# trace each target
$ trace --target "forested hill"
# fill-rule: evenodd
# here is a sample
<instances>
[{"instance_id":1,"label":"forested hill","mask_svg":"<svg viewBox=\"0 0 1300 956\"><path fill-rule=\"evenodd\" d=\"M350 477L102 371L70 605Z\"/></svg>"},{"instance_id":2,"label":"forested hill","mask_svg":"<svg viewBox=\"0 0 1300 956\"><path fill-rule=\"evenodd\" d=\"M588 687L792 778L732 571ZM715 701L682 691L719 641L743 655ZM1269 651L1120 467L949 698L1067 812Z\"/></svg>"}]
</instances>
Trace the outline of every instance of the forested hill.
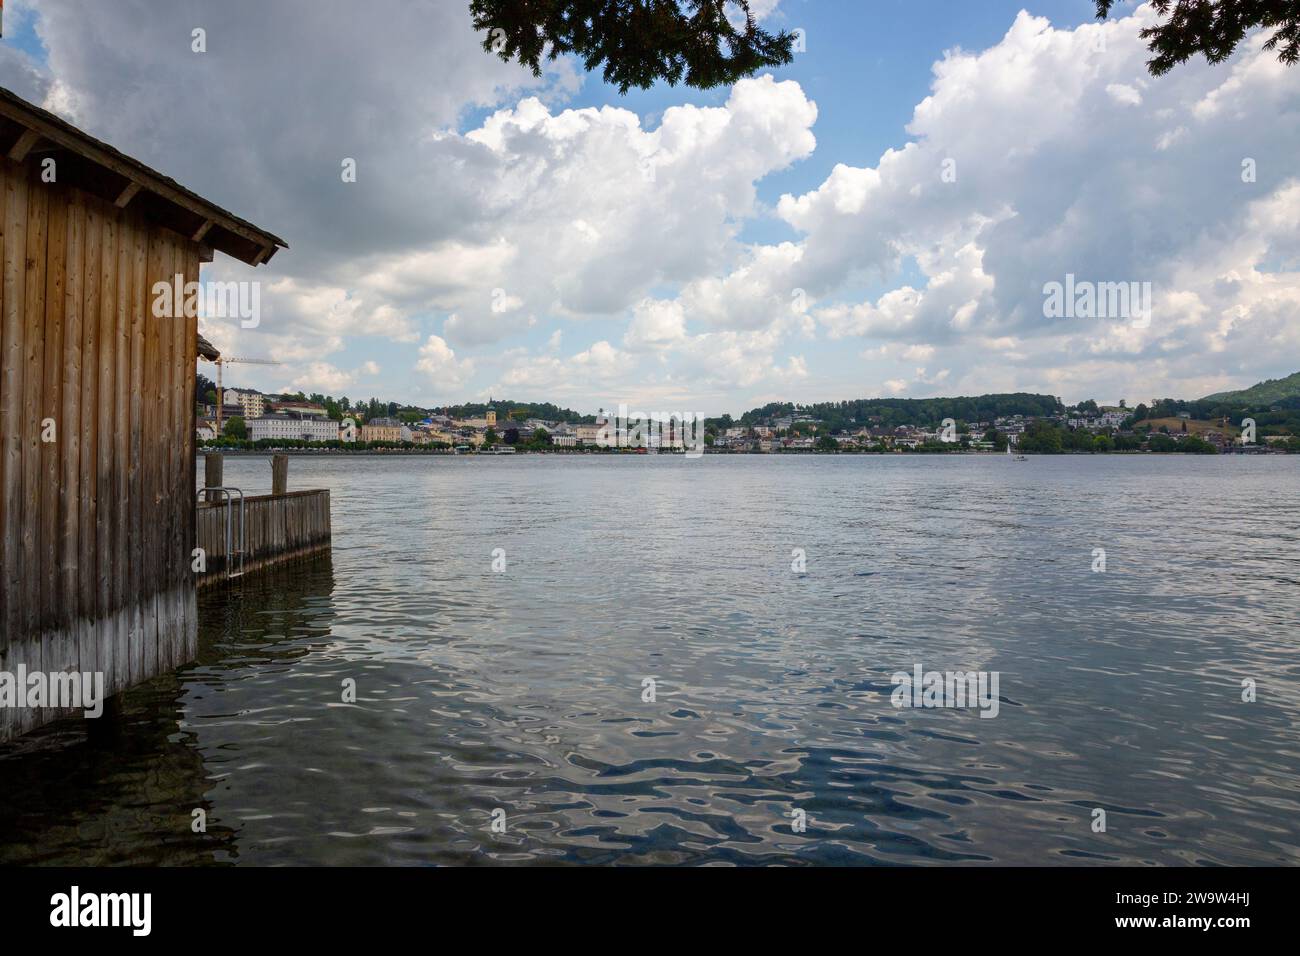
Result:
<instances>
[{"instance_id":1,"label":"forested hill","mask_svg":"<svg viewBox=\"0 0 1300 956\"><path fill-rule=\"evenodd\" d=\"M1300 397L1300 371L1281 379L1267 380L1246 389L1217 393L1201 400L1207 402L1236 403L1248 405L1268 404L1283 401L1290 398Z\"/></svg>"},{"instance_id":2,"label":"forested hill","mask_svg":"<svg viewBox=\"0 0 1300 956\"><path fill-rule=\"evenodd\" d=\"M741 425L749 425L772 418L795 415L808 415L836 429L878 423L883 426L914 425L930 425L945 418L968 422L993 420L998 417L1019 415L1043 417L1064 413L1064 406L1055 396L1027 393L1012 393L965 397L914 399L902 398L864 399L810 404L772 403L745 413L740 420Z\"/></svg>"}]
</instances>

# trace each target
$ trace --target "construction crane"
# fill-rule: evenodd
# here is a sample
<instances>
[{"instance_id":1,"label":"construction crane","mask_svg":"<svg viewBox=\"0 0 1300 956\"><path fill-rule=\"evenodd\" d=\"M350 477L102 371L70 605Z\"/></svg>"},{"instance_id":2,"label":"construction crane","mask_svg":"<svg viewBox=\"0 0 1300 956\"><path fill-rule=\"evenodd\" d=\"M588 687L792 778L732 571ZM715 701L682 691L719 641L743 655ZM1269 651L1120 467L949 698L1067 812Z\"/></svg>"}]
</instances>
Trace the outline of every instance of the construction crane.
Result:
<instances>
[{"instance_id":1,"label":"construction crane","mask_svg":"<svg viewBox=\"0 0 1300 956\"><path fill-rule=\"evenodd\" d=\"M222 434L222 415L224 403L224 397L222 369L224 365L229 363L252 364L272 366L282 365L280 361L265 359L229 357L221 356L214 361L217 367L216 412L216 433L219 438Z\"/></svg>"}]
</instances>

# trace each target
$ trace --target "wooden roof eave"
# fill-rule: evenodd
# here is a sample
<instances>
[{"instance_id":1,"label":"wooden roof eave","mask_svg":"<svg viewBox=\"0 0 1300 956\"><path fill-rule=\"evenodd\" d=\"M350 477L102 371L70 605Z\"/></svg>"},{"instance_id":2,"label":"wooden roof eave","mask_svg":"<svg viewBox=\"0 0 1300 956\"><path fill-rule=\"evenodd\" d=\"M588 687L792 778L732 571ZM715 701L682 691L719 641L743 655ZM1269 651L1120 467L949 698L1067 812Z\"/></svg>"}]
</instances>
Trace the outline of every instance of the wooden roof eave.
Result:
<instances>
[{"instance_id":1,"label":"wooden roof eave","mask_svg":"<svg viewBox=\"0 0 1300 956\"><path fill-rule=\"evenodd\" d=\"M208 361L215 362L220 358L220 352L202 335L198 333L197 338L198 356Z\"/></svg>"},{"instance_id":2,"label":"wooden roof eave","mask_svg":"<svg viewBox=\"0 0 1300 956\"><path fill-rule=\"evenodd\" d=\"M0 116L16 124L20 131L5 151L8 158L16 162L24 162L35 152L50 151L46 144L64 150L119 178L120 183L109 197L120 209L134 203L156 213L161 203L177 214L163 216L163 224L191 239L253 266L267 263L279 248L288 248L282 239L221 208L140 162L83 132L60 118L0 87Z\"/></svg>"}]
</instances>

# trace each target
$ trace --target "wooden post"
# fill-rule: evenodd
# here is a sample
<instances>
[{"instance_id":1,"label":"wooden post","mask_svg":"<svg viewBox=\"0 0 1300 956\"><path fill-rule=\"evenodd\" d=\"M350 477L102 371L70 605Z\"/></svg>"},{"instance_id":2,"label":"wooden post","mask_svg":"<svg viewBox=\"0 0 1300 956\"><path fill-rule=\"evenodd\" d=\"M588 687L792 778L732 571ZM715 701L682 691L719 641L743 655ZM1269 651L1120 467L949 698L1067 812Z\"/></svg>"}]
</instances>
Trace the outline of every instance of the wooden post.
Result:
<instances>
[{"instance_id":1,"label":"wooden post","mask_svg":"<svg viewBox=\"0 0 1300 956\"><path fill-rule=\"evenodd\" d=\"M284 454L277 454L272 457L272 494L279 496L287 493L287 475L289 460L288 456Z\"/></svg>"},{"instance_id":2,"label":"wooden post","mask_svg":"<svg viewBox=\"0 0 1300 956\"><path fill-rule=\"evenodd\" d=\"M206 453L205 458L205 487L220 487L223 483L223 462L224 458L223 454ZM220 495L210 491L207 495L207 501L212 504L220 499Z\"/></svg>"}]
</instances>

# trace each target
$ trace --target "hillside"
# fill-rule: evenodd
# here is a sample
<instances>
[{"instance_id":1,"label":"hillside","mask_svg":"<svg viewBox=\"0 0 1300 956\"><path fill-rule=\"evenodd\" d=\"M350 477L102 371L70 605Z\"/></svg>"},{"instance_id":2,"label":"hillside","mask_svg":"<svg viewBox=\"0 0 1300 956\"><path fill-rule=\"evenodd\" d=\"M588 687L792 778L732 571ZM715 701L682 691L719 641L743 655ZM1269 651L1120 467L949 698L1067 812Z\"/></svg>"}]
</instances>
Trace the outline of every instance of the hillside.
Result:
<instances>
[{"instance_id":1,"label":"hillside","mask_svg":"<svg viewBox=\"0 0 1300 956\"><path fill-rule=\"evenodd\" d=\"M1300 396L1300 371L1284 378L1261 382L1247 389L1217 393L1204 398L1203 401L1224 402L1237 402L1245 404L1266 404L1289 398Z\"/></svg>"},{"instance_id":2,"label":"hillside","mask_svg":"<svg viewBox=\"0 0 1300 956\"><path fill-rule=\"evenodd\" d=\"M914 399L902 398L882 398L808 404L772 403L745 413L739 421L746 425L785 415L807 414L834 429L876 421L886 426L932 424L948 417L961 421L990 421L1001 416L1047 416L1064 412L1064 406L1054 396L1025 393L1012 393L962 397Z\"/></svg>"},{"instance_id":3,"label":"hillside","mask_svg":"<svg viewBox=\"0 0 1300 956\"><path fill-rule=\"evenodd\" d=\"M1147 419L1137 422L1134 426L1139 428L1148 427L1153 431L1158 431L1163 427L1167 428L1170 434L1178 434L1182 432L1184 423L1187 425L1186 432L1203 438L1208 432L1216 432L1233 435L1238 431L1231 423L1225 425L1218 419L1207 421L1191 419L1182 419L1175 417L1162 417L1164 418Z\"/></svg>"}]
</instances>

